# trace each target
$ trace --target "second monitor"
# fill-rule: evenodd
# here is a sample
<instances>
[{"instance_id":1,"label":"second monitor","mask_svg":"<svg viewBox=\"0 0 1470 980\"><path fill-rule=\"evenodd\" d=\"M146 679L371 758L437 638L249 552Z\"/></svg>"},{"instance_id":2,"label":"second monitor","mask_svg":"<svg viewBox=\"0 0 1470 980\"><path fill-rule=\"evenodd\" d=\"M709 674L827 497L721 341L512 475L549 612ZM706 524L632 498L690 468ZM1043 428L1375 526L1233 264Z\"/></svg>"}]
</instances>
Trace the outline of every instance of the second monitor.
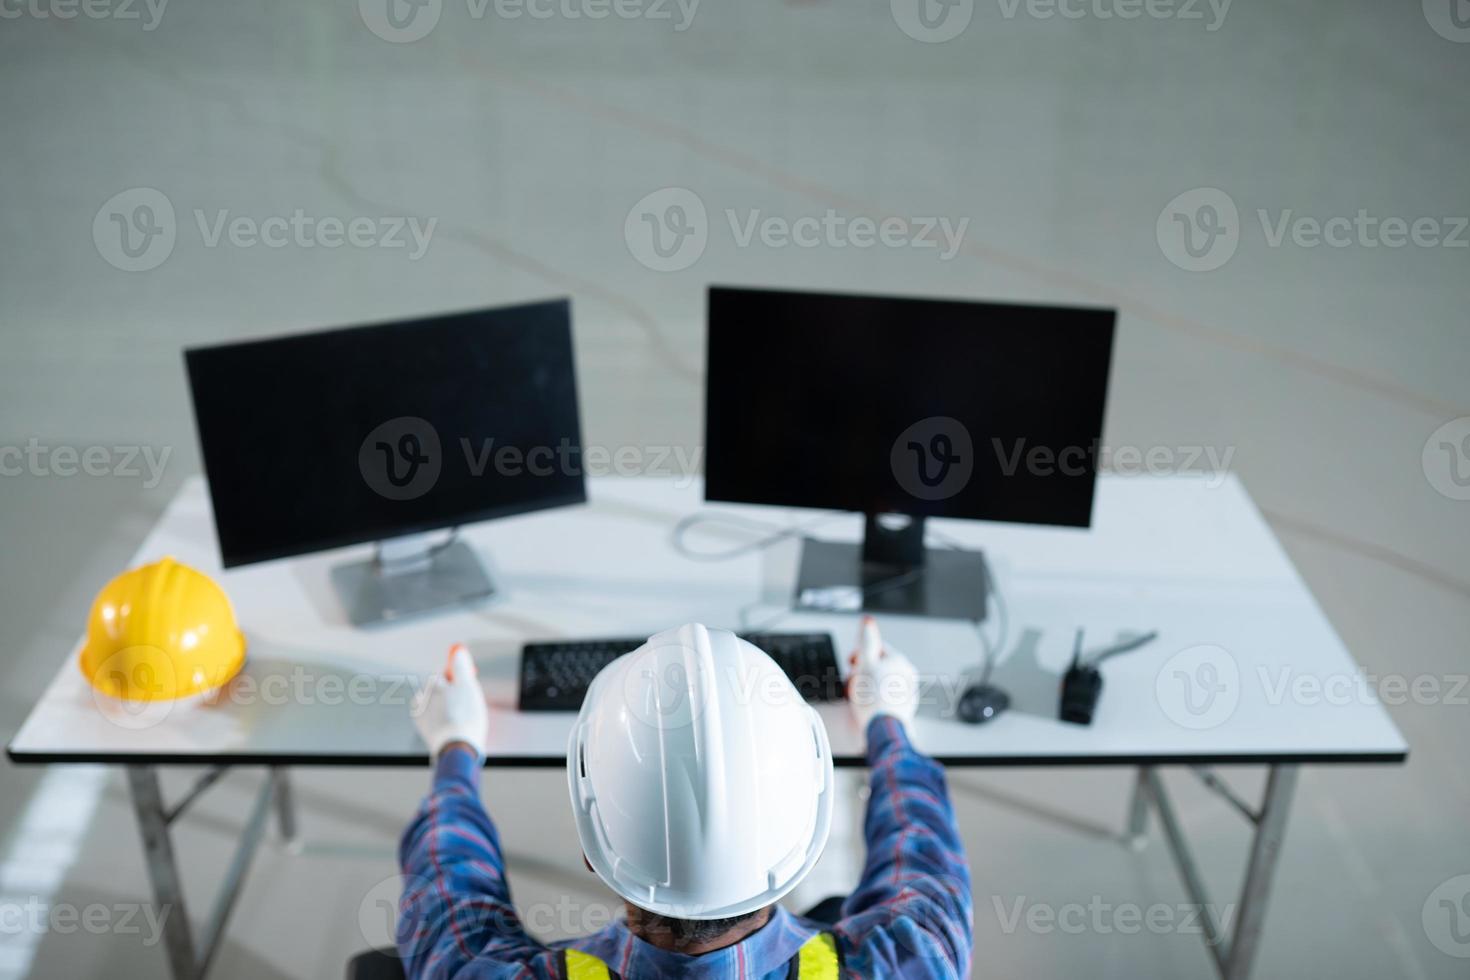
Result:
<instances>
[{"instance_id":1,"label":"second monitor","mask_svg":"<svg viewBox=\"0 0 1470 980\"><path fill-rule=\"evenodd\" d=\"M709 291L706 438L706 499L716 501L856 511L868 516L862 546L807 540L798 585L798 601L848 591L867 609L983 619L988 576L979 553L924 547L924 518L943 517L1085 527L1090 524L1116 316L1113 310L715 287Z\"/></svg>"}]
</instances>

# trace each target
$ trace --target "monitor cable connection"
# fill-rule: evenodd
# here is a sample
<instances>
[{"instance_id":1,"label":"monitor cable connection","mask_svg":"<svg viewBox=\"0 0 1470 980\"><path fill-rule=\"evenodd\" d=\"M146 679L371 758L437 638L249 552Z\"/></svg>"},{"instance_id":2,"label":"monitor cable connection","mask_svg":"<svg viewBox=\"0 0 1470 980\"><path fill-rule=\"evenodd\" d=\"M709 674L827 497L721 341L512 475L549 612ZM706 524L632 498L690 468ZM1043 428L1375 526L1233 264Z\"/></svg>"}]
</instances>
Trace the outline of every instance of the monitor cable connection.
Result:
<instances>
[{"instance_id":1,"label":"monitor cable connection","mask_svg":"<svg viewBox=\"0 0 1470 980\"><path fill-rule=\"evenodd\" d=\"M809 532L841 515L837 513L826 513L811 521L784 526L732 514L696 513L682 518L671 531L671 546L683 557L702 562L722 562L764 551L784 541L805 536ZM1004 595L991 570L987 569L988 592L997 614L997 630L993 641L986 633L983 620L973 620L982 648L981 683L987 683L999 655L1003 653L1009 630L1009 611ZM721 550L705 551L691 548L686 540L691 530L703 524L722 524L735 529L764 535L756 540ZM907 586L922 580L927 569L922 567L907 570L862 586L859 593L863 600L886 591ZM749 620L750 611L763 604L758 600L743 607L738 614L740 631L762 631L790 615L796 608L789 605L768 619L752 626ZM928 533L941 547L959 551L966 550L962 544L931 528ZM803 609L809 611L823 611L807 604ZM844 611L834 604L828 611Z\"/></svg>"}]
</instances>

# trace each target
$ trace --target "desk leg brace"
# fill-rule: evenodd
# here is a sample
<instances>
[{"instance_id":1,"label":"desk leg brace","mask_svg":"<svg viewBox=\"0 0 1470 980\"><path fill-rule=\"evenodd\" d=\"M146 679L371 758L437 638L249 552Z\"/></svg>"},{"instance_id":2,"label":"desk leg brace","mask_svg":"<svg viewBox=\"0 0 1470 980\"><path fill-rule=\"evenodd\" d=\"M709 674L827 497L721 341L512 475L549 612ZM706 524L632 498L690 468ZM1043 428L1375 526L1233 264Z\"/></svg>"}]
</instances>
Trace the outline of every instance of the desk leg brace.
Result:
<instances>
[{"instance_id":1,"label":"desk leg brace","mask_svg":"<svg viewBox=\"0 0 1470 980\"><path fill-rule=\"evenodd\" d=\"M174 980L198 980L206 974L218 947L251 860L263 834L270 805L274 799L283 835L294 833L294 821L284 771L274 769L257 796L198 944L191 925L168 826L210 785L218 779L219 772L211 769L186 795L182 803L170 810L165 804L155 766L128 765L127 774L144 847L145 860L157 914L163 923L164 941L170 972Z\"/></svg>"},{"instance_id":2,"label":"desk leg brace","mask_svg":"<svg viewBox=\"0 0 1470 980\"><path fill-rule=\"evenodd\" d=\"M1192 901L1199 907L1206 940L1223 980L1246 980L1250 974L1263 927L1272 878L1279 855L1298 769L1294 764L1271 765L1260 811L1253 811L1229 790L1228 786L1206 770L1195 770L1206 786L1221 796L1256 826L1243 885L1235 912L1233 932L1227 937L1216 922L1205 886L1162 782L1154 767L1141 767L1130 806L1127 838L1137 847L1142 843L1150 804L1157 813L1167 844Z\"/></svg>"}]
</instances>

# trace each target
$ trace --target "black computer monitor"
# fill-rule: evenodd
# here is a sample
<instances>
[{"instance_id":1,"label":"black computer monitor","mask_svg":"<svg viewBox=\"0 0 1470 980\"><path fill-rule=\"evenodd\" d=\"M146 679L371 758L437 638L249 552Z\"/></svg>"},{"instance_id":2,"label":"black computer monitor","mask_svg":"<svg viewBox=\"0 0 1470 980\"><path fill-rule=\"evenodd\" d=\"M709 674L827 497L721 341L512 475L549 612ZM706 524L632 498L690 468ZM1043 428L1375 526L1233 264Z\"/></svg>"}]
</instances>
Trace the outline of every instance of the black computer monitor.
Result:
<instances>
[{"instance_id":1,"label":"black computer monitor","mask_svg":"<svg viewBox=\"0 0 1470 980\"><path fill-rule=\"evenodd\" d=\"M715 501L858 511L869 516L863 548L824 549L809 541L803 557L802 590L851 582L874 584L895 569L930 567L915 589L895 589L864 605L887 610L917 600L935 615L956 607L973 611L973 601L958 601L984 584L953 579L985 574L973 560L965 569L954 568L959 552L923 549L923 517L946 517L1084 527L1090 523L1116 316L1113 310L718 287L709 289L706 426L706 498ZM936 594L951 585L956 602L941 602Z\"/></svg>"},{"instance_id":2,"label":"black computer monitor","mask_svg":"<svg viewBox=\"0 0 1470 980\"><path fill-rule=\"evenodd\" d=\"M488 593L489 585L472 553L462 544L407 545L385 539L586 501L569 303L559 300L191 349L184 352L223 565L228 567L370 541L383 542L376 559L334 571L355 620L391 618ZM456 595L430 594L437 583Z\"/></svg>"}]
</instances>

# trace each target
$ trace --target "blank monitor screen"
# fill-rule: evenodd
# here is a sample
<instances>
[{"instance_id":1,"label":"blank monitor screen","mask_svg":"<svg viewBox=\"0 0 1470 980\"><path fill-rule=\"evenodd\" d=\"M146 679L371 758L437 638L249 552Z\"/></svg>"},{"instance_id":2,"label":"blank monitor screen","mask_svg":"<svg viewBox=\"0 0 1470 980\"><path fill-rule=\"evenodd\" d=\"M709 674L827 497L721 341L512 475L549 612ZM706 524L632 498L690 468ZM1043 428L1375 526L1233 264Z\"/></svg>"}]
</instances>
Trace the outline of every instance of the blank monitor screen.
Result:
<instances>
[{"instance_id":1,"label":"blank monitor screen","mask_svg":"<svg viewBox=\"0 0 1470 980\"><path fill-rule=\"evenodd\" d=\"M709 293L706 428L706 497L714 501L1075 526L1090 524L1099 443L1101 439L1115 320L1111 310L774 291L715 287Z\"/></svg>"},{"instance_id":2,"label":"blank monitor screen","mask_svg":"<svg viewBox=\"0 0 1470 980\"><path fill-rule=\"evenodd\" d=\"M226 567L585 501L569 303L563 300L187 350L185 355L222 558Z\"/></svg>"}]
</instances>

